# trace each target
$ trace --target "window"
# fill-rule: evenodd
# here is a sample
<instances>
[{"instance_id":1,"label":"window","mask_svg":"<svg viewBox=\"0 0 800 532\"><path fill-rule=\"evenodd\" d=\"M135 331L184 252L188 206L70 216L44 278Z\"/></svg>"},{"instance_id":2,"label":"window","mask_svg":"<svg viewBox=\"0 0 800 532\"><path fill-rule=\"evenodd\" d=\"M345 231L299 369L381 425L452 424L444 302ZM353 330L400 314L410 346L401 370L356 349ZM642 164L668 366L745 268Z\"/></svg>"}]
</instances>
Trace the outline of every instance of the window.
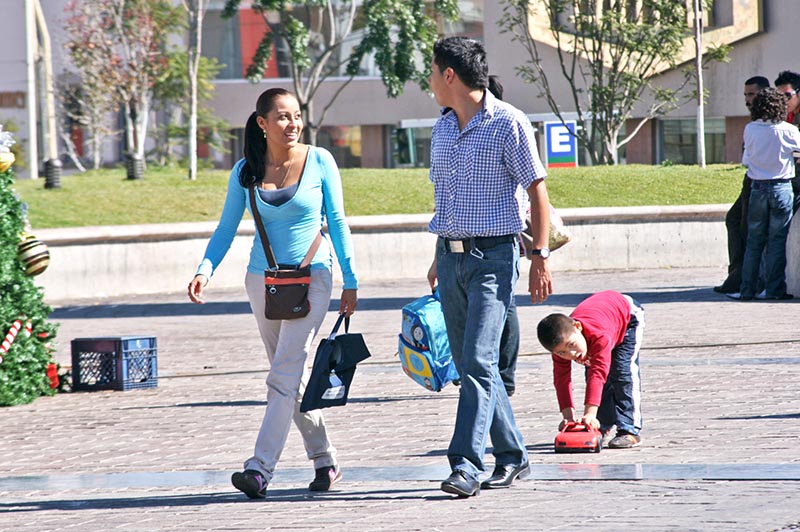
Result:
<instances>
[{"instance_id":1,"label":"window","mask_svg":"<svg viewBox=\"0 0 800 532\"><path fill-rule=\"evenodd\" d=\"M666 119L659 122L659 137L661 148L658 163L668 160L677 164L694 164L698 163L697 148L697 128L695 119ZM706 118L705 123L705 139L706 159L707 163L725 163L725 133L724 118Z\"/></svg>"},{"instance_id":2,"label":"window","mask_svg":"<svg viewBox=\"0 0 800 532\"><path fill-rule=\"evenodd\" d=\"M432 127L421 127L419 128L392 128L390 139L391 145L391 156L390 167L429 167L430 163L430 148Z\"/></svg>"},{"instance_id":3,"label":"window","mask_svg":"<svg viewBox=\"0 0 800 532\"><path fill-rule=\"evenodd\" d=\"M319 129L317 136L317 145L326 149L331 152L340 168L352 168L361 166L362 156L361 126L324 126Z\"/></svg>"},{"instance_id":4,"label":"window","mask_svg":"<svg viewBox=\"0 0 800 532\"><path fill-rule=\"evenodd\" d=\"M450 36L461 36L475 39L482 40L484 36L484 0L459 0L459 8L460 12L457 20L445 22L442 29L444 34Z\"/></svg>"},{"instance_id":5,"label":"window","mask_svg":"<svg viewBox=\"0 0 800 532\"><path fill-rule=\"evenodd\" d=\"M207 57L215 58L224 66L218 75L218 79L234 79L241 78L243 72L242 68L238 16L224 21L221 17L221 11L209 9L204 18L202 54Z\"/></svg>"}]
</instances>

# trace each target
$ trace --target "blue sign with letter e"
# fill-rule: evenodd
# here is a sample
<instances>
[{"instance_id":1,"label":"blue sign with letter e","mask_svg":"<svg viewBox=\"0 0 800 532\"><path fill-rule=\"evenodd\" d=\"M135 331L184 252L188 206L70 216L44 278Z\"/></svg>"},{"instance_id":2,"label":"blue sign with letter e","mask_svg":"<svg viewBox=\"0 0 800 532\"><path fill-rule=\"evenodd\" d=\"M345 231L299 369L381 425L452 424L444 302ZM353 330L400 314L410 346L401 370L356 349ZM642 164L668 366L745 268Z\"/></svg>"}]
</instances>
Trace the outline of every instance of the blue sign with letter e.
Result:
<instances>
[{"instance_id":1,"label":"blue sign with letter e","mask_svg":"<svg viewBox=\"0 0 800 532\"><path fill-rule=\"evenodd\" d=\"M576 121L566 121L565 123L559 122L544 122L546 152L546 165L549 167L577 167L578 163L577 140L575 136L571 133L575 131L576 125Z\"/></svg>"}]
</instances>

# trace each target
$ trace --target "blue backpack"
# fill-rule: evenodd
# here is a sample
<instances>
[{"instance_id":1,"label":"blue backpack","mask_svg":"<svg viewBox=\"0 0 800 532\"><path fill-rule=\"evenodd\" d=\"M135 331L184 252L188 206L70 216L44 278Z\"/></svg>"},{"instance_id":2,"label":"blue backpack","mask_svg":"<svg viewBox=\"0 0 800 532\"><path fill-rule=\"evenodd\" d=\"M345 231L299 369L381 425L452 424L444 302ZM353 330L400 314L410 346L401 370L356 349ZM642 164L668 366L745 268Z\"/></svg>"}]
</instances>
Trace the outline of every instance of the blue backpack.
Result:
<instances>
[{"instance_id":1,"label":"blue backpack","mask_svg":"<svg viewBox=\"0 0 800 532\"><path fill-rule=\"evenodd\" d=\"M398 352L403 370L411 379L427 389L438 392L449 382L458 381L459 375L452 358L443 314L437 291L433 295L424 296L404 306L402 310L402 332L399 336Z\"/></svg>"}]
</instances>

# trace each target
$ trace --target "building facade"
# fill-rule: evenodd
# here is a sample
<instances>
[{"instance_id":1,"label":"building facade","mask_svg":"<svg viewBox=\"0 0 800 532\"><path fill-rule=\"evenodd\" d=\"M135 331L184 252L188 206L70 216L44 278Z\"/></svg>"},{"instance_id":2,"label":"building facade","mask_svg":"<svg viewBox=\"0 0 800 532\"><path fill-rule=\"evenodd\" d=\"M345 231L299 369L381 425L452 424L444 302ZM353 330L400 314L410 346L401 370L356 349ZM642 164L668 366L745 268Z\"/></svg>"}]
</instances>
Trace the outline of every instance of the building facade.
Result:
<instances>
[{"instance_id":1,"label":"building facade","mask_svg":"<svg viewBox=\"0 0 800 532\"><path fill-rule=\"evenodd\" d=\"M773 80L781 70L800 71L800 62L791 44L800 20L797 0L717 0L708 15L705 42L732 44L729 63L713 63L703 76L709 96L705 110L705 124L707 163L740 161L742 130L748 119L742 93L744 80L758 74ZM431 124L440 112L432 96L409 83L399 98L389 98L375 67L365 60L361 74L346 86L326 115L317 142L331 150L342 167L384 167L427 166ZM278 85L291 90L285 50L275 49L262 81L253 85L244 74L267 24L245 1L236 16L226 20L221 17L223 0L212 0L204 25L203 55L216 58L225 65L216 82L216 92L210 106L215 114L228 121L234 129L229 154L211 154L220 167L230 166L241 154L242 129L261 91ZM529 114L537 129L552 113L543 97L517 75L517 68L527 61L526 51L497 26L503 11L499 0L460 0L462 14L458 22L441 26L443 33L465 35L481 40L486 44L491 72L502 78L506 100ZM0 80L0 123L12 122L17 126L20 142L28 146L30 112L27 107L30 72L37 72L26 63L25 8L29 0L5 0L5 16L0 19L0 29L4 45L0 47L0 60L6 73ZM667 161L686 164L696 163L696 106L690 103L670 112L667 116L648 122L625 148L622 160L631 163L657 164ZM65 36L62 29L67 0L39 0L53 43L53 69L57 77L69 68L69 60L62 46ZM324 83L315 97L316 107L323 107L347 79L335 76ZM557 76L551 76L553 92L562 110L572 112L568 88ZM555 49L546 47L542 57L544 68L553 73L560 69ZM683 74L677 69L659 74L655 82L668 86L680 84ZM110 164L121 160L121 145L110 145L103 156ZM548 32L532 23L533 36L547 45ZM41 126L37 131L41 147L44 143ZM37 104L37 119L41 125L41 110ZM42 85L37 78L36 87L41 92Z\"/></svg>"}]
</instances>

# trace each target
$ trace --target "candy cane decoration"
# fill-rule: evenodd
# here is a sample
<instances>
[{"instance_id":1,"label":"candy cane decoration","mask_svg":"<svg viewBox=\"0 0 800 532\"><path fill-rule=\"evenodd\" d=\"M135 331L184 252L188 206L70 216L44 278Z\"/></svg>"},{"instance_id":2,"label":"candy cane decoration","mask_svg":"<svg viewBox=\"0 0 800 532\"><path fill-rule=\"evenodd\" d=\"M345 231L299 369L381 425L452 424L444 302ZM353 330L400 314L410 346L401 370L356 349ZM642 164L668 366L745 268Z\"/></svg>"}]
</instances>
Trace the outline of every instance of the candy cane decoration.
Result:
<instances>
[{"instance_id":1,"label":"candy cane decoration","mask_svg":"<svg viewBox=\"0 0 800 532\"><path fill-rule=\"evenodd\" d=\"M3 355L7 354L17 335L22 327L22 323L21 318L13 322L11 327L0 345L0 364L3 360ZM30 336L32 332L32 324L30 320L27 320L25 326L25 332L26 336Z\"/></svg>"}]
</instances>

